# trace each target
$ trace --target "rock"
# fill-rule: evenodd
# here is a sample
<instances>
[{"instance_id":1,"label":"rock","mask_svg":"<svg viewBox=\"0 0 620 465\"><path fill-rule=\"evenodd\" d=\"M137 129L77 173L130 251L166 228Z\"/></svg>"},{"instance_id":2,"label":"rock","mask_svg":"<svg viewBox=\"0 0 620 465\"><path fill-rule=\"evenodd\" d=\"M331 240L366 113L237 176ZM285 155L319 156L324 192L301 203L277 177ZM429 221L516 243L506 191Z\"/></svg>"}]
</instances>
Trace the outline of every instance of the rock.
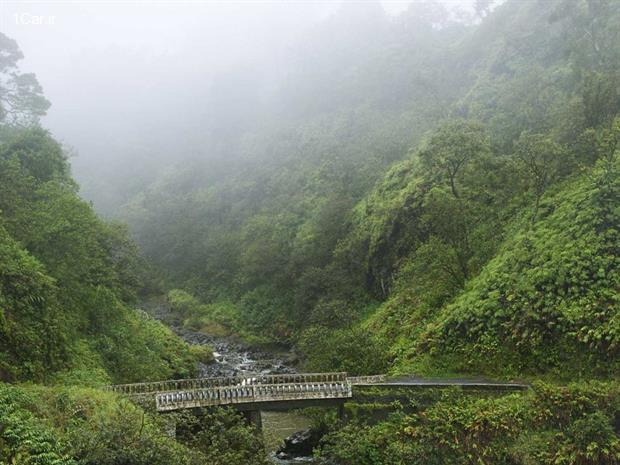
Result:
<instances>
[{"instance_id":1,"label":"rock","mask_svg":"<svg viewBox=\"0 0 620 465\"><path fill-rule=\"evenodd\" d=\"M321 435L317 432L311 429L300 431L295 433L284 440L284 444L278 450L276 456L280 458L278 454L282 453L288 455L288 458L295 457L311 456L314 448L318 445Z\"/></svg>"}]
</instances>

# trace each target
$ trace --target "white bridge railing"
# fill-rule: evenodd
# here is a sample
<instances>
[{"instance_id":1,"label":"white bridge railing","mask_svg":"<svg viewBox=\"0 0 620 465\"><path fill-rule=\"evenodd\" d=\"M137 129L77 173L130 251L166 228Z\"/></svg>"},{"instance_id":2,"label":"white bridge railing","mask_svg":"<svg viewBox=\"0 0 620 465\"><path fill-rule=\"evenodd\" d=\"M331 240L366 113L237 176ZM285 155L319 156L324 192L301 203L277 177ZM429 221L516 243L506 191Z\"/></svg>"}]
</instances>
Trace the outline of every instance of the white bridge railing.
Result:
<instances>
[{"instance_id":1,"label":"white bridge railing","mask_svg":"<svg viewBox=\"0 0 620 465\"><path fill-rule=\"evenodd\" d=\"M116 393L133 396L166 392L194 390L221 387L233 387L253 385L289 384L302 383L331 382L344 381L348 378L346 372L336 372L332 373L279 374L275 375L248 374L243 376L227 377L201 378L173 380L115 385L109 386L106 389Z\"/></svg>"},{"instance_id":2,"label":"white bridge railing","mask_svg":"<svg viewBox=\"0 0 620 465\"><path fill-rule=\"evenodd\" d=\"M213 387L204 389L159 393L155 395L156 406L158 411L166 411L189 408L246 403L269 402L301 400L330 399L344 399L352 397L351 384L347 379L336 381L325 381L279 384L254 384L242 386Z\"/></svg>"},{"instance_id":3,"label":"white bridge railing","mask_svg":"<svg viewBox=\"0 0 620 465\"><path fill-rule=\"evenodd\" d=\"M149 402L154 401L159 411L168 411L189 408L236 404L304 400L329 399L346 399L352 397L352 386L363 385L381 384L387 381L386 375L348 377L346 372L331 373L282 374L274 375L248 375L232 377L202 378L116 385L107 387L107 390ZM410 377L396 382L390 382L389 386L416 388L441 388L453 386L478 389L507 389L526 390L530 386L522 383L456 379L436 380Z\"/></svg>"}]
</instances>

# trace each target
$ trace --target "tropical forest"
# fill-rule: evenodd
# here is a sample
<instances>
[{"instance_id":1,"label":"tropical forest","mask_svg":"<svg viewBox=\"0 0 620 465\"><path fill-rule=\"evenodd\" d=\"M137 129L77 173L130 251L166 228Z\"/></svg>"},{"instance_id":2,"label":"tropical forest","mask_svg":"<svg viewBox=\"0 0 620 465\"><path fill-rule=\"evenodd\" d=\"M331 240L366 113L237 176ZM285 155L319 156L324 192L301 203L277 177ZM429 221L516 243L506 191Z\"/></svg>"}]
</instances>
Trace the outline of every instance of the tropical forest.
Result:
<instances>
[{"instance_id":1,"label":"tropical forest","mask_svg":"<svg viewBox=\"0 0 620 465\"><path fill-rule=\"evenodd\" d=\"M274 2L0 2L0 465L620 465L620 2L616 0L461 0Z\"/></svg>"}]
</instances>

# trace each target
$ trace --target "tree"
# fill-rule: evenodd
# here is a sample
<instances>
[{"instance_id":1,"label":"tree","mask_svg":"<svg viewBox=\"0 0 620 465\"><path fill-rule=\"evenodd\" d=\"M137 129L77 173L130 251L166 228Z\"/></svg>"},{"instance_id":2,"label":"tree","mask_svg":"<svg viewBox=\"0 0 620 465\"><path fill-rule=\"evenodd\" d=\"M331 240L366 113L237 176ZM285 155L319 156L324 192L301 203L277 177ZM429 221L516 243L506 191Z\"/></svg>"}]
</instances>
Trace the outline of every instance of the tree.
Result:
<instances>
[{"instance_id":1,"label":"tree","mask_svg":"<svg viewBox=\"0 0 620 465\"><path fill-rule=\"evenodd\" d=\"M45 115L50 106L50 102L43 96L42 89L34 74L20 72L17 62L22 59L23 55L16 42L0 32L0 122L10 125L27 126L37 123L40 117Z\"/></svg>"},{"instance_id":2,"label":"tree","mask_svg":"<svg viewBox=\"0 0 620 465\"><path fill-rule=\"evenodd\" d=\"M516 158L521 164L527 178L526 182L531 186L535 196L535 205L532 220L533 222L536 218L541 198L547 188L558 176L565 153L565 150L548 136L541 134L532 134L523 132L516 144Z\"/></svg>"},{"instance_id":3,"label":"tree","mask_svg":"<svg viewBox=\"0 0 620 465\"><path fill-rule=\"evenodd\" d=\"M23 176L31 178L37 185L52 181L57 181L66 186L70 186L73 190L77 190L77 186L70 176L70 170L67 158L60 144L52 138L48 132L38 127L8 131L4 139L5 144L0 149L0 163L6 163L12 159L19 165Z\"/></svg>"},{"instance_id":4,"label":"tree","mask_svg":"<svg viewBox=\"0 0 620 465\"><path fill-rule=\"evenodd\" d=\"M459 198L458 185L460 176L468 163L475 157L487 154L490 150L490 144L483 127L479 123L468 121L452 121L440 127L432 136L426 148L420 152L420 158L434 180L439 181L447 178L452 193L455 198Z\"/></svg>"}]
</instances>

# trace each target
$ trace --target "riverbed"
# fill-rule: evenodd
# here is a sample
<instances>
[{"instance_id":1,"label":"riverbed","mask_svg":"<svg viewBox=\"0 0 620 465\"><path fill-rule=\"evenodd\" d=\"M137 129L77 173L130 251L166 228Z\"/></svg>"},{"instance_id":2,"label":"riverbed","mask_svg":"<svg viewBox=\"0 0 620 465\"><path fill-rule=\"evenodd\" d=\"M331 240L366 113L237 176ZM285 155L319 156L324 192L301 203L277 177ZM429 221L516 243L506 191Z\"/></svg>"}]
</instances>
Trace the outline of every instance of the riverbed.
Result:
<instances>
[{"instance_id":1,"label":"riverbed","mask_svg":"<svg viewBox=\"0 0 620 465\"><path fill-rule=\"evenodd\" d=\"M166 305L148 305L148 312L168 325L181 337L190 344L206 345L213 349L215 362L210 364L199 363L198 369L200 377L215 377L240 376L254 374L278 374L295 373L297 359L292 352L281 349L275 349L268 350L251 347L236 339L229 337L213 336L183 328L178 321L175 321ZM275 457L275 451L282 443L285 438L296 432L306 429L311 425L308 418L294 411L289 412L261 411L262 422L263 426L262 431L266 450L272 462L279 465L308 464L314 463L311 457L302 457L290 460L281 460Z\"/></svg>"}]
</instances>

